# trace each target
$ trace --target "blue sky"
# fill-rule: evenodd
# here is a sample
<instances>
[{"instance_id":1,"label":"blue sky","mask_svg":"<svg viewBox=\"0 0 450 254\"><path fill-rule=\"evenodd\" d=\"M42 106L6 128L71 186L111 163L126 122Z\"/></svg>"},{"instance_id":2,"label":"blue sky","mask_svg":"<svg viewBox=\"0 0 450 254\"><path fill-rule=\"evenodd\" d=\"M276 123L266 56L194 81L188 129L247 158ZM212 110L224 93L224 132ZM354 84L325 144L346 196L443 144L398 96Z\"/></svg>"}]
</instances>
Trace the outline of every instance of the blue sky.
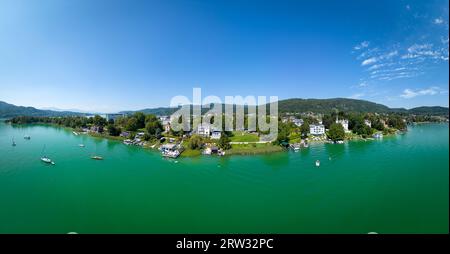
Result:
<instances>
[{"instance_id":1,"label":"blue sky","mask_svg":"<svg viewBox=\"0 0 450 254\"><path fill-rule=\"evenodd\" d=\"M192 96L192 87L201 87L203 95L216 95L222 98L227 95L277 95L280 99L293 98L328 98L341 97L365 99L394 107L412 107L424 105L448 106L448 51L449 11L448 1L217 1L102 1L79 1L42 0L38 1L0 0L0 100L19 105L108 112L162 106L167 106L174 95Z\"/></svg>"}]
</instances>

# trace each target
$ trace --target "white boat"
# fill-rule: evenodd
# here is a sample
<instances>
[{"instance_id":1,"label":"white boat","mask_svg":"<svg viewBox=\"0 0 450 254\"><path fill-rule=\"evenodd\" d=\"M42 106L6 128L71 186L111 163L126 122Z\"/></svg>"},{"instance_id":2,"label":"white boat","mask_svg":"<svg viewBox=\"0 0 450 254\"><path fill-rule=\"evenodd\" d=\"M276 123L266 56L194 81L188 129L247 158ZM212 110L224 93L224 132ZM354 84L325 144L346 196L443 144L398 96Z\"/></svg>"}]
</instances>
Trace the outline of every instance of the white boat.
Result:
<instances>
[{"instance_id":1,"label":"white boat","mask_svg":"<svg viewBox=\"0 0 450 254\"><path fill-rule=\"evenodd\" d=\"M320 165L320 160L316 160L315 164L318 168Z\"/></svg>"},{"instance_id":2,"label":"white boat","mask_svg":"<svg viewBox=\"0 0 450 254\"><path fill-rule=\"evenodd\" d=\"M49 158L45 156L43 156L42 158L41 156L41 161L42 161L49 164L55 165L55 163Z\"/></svg>"},{"instance_id":3,"label":"white boat","mask_svg":"<svg viewBox=\"0 0 450 254\"><path fill-rule=\"evenodd\" d=\"M83 144L79 144L79 147L85 147L85 145Z\"/></svg>"},{"instance_id":4,"label":"white boat","mask_svg":"<svg viewBox=\"0 0 450 254\"><path fill-rule=\"evenodd\" d=\"M94 152L92 156L91 154L91 159L98 160L103 160L103 157L99 156L97 152L97 146L96 146L95 150L95 154Z\"/></svg>"},{"instance_id":5,"label":"white boat","mask_svg":"<svg viewBox=\"0 0 450 254\"><path fill-rule=\"evenodd\" d=\"M90 157L92 158L90 159L99 160L103 160L103 157L95 155Z\"/></svg>"},{"instance_id":6,"label":"white boat","mask_svg":"<svg viewBox=\"0 0 450 254\"><path fill-rule=\"evenodd\" d=\"M43 156L42 154L41 158L41 162L42 161L49 164L54 165L56 164L49 158L49 157L45 155L45 148L46 150L45 144L42 151Z\"/></svg>"},{"instance_id":7,"label":"white boat","mask_svg":"<svg viewBox=\"0 0 450 254\"><path fill-rule=\"evenodd\" d=\"M77 132L73 131L72 133L77 136L79 134Z\"/></svg>"}]
</instances>

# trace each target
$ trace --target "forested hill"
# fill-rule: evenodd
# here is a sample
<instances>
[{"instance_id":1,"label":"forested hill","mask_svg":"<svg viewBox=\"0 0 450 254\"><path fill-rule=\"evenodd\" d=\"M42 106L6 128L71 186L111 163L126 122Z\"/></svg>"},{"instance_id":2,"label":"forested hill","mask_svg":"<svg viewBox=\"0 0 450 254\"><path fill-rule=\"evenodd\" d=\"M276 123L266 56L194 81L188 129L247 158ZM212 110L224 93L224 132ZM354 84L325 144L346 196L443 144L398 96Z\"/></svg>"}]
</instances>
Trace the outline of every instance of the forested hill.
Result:
<instances>
[{"instance_id":1,"label":"forested hill","mask_svg":"<svg viewBox=\"0 0 450 254\"><path fill-rule=\"evenodd\" d=\"M10 118L18 116L56 116L81 115L85 115L82 113L73 112L65 111L61 111L43 110L37 109L33 107L30 107L18 106L1 101L0 102L0 118Z\"/></svg>"},{"instance_id":2,"label":"forested hill","mask_svg":"<svg viewBox=\"0 0 450 254\"><path fill-rule=\"evenodd\" d=\"M354 112L373 112L384 113L391 112L390 108L384 105L362 100L351 99L341 98L335 98L331 99L291 99L283 100L279 101L278 106L280 113L289 112L293 112L297 113L302 112L329 113L333 111Z\"/></svg>"},{"instance_id":3,"label":"forested hill","mask_svg":"<svg viewBox=\"0 0 450 254\"><path fill-rule=\"evenodd\" d=\"M423 115L448 115L449 113L449 109L448 107L432 106L429 107L425 106L421 106L423 107L419 107L413 108L408 110L408 113L412 114Z\"/></svg>"},{"instance_id":4,"label":"forested hill","mask_svg":"<svg viewBox=\"0 0 450 254\"><path fill-rule=\"evenodd\" d=\"M364 113L368 112L377 113L401 113L406 114L429 115L434 115L445 116L449 114L449 109L446 107L433 106L435 107L419 107L410 109L398 108L390 108L384 105L368 101L362 100L342 98L335 98L331 99L292 99L282 100L278 102L278 108L280 113L288 113L286 112L295 113L309 112L318 113L330 113L335 111L350 112L359 112ZM169 115L176 111L176 108L162 107L158 108L152 108L137 111L148 114L165 115ZM131 113L136 111L124 111L123 113ZM209 109L202 109L202 112L206 112Z\"/></svg>"}]
</instances>

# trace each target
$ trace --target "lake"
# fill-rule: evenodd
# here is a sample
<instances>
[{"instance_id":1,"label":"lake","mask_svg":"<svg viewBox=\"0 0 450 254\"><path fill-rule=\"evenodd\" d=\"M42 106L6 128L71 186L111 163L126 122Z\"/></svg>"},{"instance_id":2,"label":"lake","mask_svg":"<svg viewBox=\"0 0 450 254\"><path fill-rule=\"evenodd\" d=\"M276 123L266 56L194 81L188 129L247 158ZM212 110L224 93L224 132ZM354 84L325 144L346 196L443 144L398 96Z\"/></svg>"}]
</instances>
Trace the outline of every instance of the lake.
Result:
<instances>
[{"instance_id":1,"label":"lake","mask_svg":"<svg viewBox=\"0 0 450 254\"><path fill-rule=\"evenodd\" d=\"M80 233L364 233L449 233L449 124L423 124L409 127L408 133L371 141L354 141L343 144L314 144L299 152L282 152L268 155L211 157L204 156L192 158L163 159L158 152L121 144L120 142L81 135L75 136L67 129L41 125L13 126L0 122L0 233L65 233L74 231ZM47 154L57 165L47 165L39 160L43 153ZM103 162L90 159L91 154L98 154L104 157ZM13 136L18 145L14 147L10 144ZM317 159L321 161L320 167L314 166ZM24 140L24 135L31 135L31 140ZM86 147L79 147L82 142Z\"/></svg>"}]
</instances>

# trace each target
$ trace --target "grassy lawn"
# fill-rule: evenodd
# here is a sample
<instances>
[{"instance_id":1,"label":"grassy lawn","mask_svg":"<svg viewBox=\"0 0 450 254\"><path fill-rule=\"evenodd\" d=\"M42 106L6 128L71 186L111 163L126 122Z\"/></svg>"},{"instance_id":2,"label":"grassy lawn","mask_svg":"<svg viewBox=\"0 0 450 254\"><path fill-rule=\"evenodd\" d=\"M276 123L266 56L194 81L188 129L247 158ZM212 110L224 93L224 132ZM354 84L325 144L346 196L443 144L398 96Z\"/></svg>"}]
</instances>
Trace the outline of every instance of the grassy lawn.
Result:
<instances>
[{"instance_id":1,"label":"grassy lawn","mask_svg":"<svg viewBox=\"0 0 450 254\"><path fill-rule=\"evenodd\" d=\"M273 145L268 143L266 144L240 144L232 145L231 149L226 151L226 155L238 154L245 155L259 154L266 153L270 153L274 152L283 151L283 148L277 145Z\"/></svg>"},{"instance_id":2,"label":"grassy lawn","mask_svg":"<svg viewBox=\"0 0 450 254\"><path fill-rule=\"evenodd\" d=\"M126 138L118 136L111 136L106 133L105 132L100 134L101 133L96 133L91 132L91 133L87 134L93 137L105 138L107 139L121 141L125 140Z\"/></svg>"},{"instance_id":3,"label":"grassy lawn","mask_svg":"<svg viewBox=\"0 0 450 254\"><path fill-rule=\"evenodd\" d=\"M181 155L179 156L184 157L190 157L197 156L201 155L201 150L194 150L187 148L181 153Z\"/></svg>"},{"instance_id":4,"label":"grassy lawn","mask_svg":"<svg viewBox=\"0 0 450 254\"><path fill-rule=\"evenodd\" d=\"M231 142L255 142L259 141L259 137L257 135L253 134L246 133L241 131L235 131L234 133L233 131L233 135L234 136L230 137Z\"/></svg>"}]
</instances>

